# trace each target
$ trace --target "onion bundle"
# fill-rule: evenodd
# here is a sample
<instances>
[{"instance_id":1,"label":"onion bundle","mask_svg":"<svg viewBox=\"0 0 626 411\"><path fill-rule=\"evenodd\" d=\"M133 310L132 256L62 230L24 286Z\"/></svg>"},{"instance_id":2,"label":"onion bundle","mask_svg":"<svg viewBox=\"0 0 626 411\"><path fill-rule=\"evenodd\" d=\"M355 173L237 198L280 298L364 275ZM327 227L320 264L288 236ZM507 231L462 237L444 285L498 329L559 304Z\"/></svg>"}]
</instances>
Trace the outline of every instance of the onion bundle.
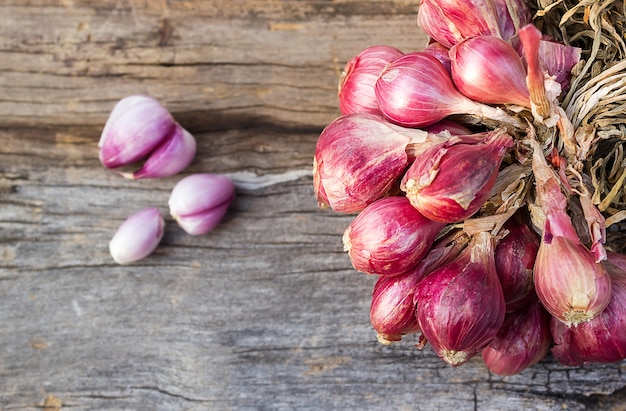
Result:
<instances>
[{"instance_id":1,"label":"onion bundle","mask_svg":"<svg viewBox=\"0 0 626 411\"><path fill-rule=\"evenodd\" d=\"M389 46L373 46L360 52L346 67L338 86L341 115L323 130L316 146L314 161L314 190L319 205L341 213L358 213L342 237L354 269L378 277L372 296L370 318L380 343L390 344L411 333L419 336L417 348L430 345L441 359L457 367L480 353L490 371L503 375L517 374L542 359L549 351L565 365L620 361L626 358L626 295L623 291L626 272L625 238L619 230L626 219L626 155L626 51L623 10L617 0L589 3L566 0L533 5L522 0L421 0L417 23L430 37L428 45L405 53Z\"/></svg>"}]
</instances>

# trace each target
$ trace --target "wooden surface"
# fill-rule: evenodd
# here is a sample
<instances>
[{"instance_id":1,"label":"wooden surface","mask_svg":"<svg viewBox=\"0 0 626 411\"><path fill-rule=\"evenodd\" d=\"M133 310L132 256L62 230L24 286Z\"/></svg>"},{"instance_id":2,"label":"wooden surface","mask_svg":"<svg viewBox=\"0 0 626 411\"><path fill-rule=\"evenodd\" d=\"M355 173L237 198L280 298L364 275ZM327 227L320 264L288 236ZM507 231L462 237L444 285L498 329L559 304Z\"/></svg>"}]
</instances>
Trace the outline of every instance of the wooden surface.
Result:
<instances>
[{"instance_id":1,"label":"wooden surface","mask_svg":"<svg viewBox=\"0 0 626 411\"><path fill-rule=\"evenodd\" d=\"M0 410L425 410L624 410L625 386L624 364L563 367L550 357L519 375L505 378L490 374L479 358L453 370L430 351L413 349L414 338L389 347L379 345L369 323L369 304L374 278L353 271L341 244L341 234L353 217L317 210L312 187L311 169L314 146L321 129L338 115L335 84L346 61L368 45L387 44L408 52L421 48L427 40L416 24L417 1L174 1L2 0L0 10ZM181 124L197 137L199 148L195 161L182 175L162 180L127 181L101 167L96 144L108 113L119 99L132 93L146 93L161 100ZM166 216L169 192L182 176L199 171L230 174L237 186L237 198L223 223L207 236L186 236L168 216L163 243L151 257L130 266L116 266L108 252L108 242L119 224L131 213L147 206L158 206Z\"/></svg>"}]
</instances>

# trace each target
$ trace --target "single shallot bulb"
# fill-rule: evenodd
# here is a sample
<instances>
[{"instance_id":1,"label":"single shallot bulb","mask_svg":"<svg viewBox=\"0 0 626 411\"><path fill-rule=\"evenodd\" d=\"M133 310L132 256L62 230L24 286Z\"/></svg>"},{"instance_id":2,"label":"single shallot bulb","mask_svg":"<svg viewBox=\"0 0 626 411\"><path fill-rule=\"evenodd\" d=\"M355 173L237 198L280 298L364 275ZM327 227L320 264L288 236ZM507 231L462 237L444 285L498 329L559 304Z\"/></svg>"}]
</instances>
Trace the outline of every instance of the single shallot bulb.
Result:
<instances>
[{"instance_id":1,"label":"single shallot bulb","mask_svg":"<svg viewBox=\"0 0 626 411\"><path fill-rule=\"evenodd\" d=\"M395 276L380 276L374 287L370 309L370 321L377 334L377 338L380 343L387 345L401 340L402 335L418 332L419 328L415 315L414 294L417 285L423 277L437 268L450 262L457 257L467 244L468 237L464 235L454 237L451 242L442 240L442 244L436 244L428 253L414 268L403 274Z\"/></svg>"},{"instance_id":2,"label":"single shallot bulb","mask_svg":"<svg viewBox=\"0 0 626 411\"><path fill-rule=\"evenodd\" d=\"M502 289L495 270L493 237L488 233L482 232L475 236L465 252L455 261L438 268L428 275L418 284L415 292L416 314L423 337L433 348L437 355L450 365L457 366L462 364L478 353L492 341L503 323L505 315L505 304Z\"/></svg>"},{"instance_id":3,"label":"single shallot bulb","mask_svg":"<svg viewBox=\"0 0 626 411\"><path fill-rule=\"evenodd\" d=\"M500 30L498 22L498 14L495 3L489 0L420 0L418 15L418 25L431 37L448 48L467 38L487 34L500 36Z\"/></svg>"},{"instance_id":4,"label":"single shallot bulb","mask_svg":"<svg viewBox=\"0 0 626 411\"><path fill-rule=\"evenodd\" d=\"M368 274L389 275L396 275L404 273L416 265L428 252L439 232L445 224L432 221L426 218L410 204L406 197L392 196L379 199L366 207L353 221L347 228L343 235L344 251L347 251L355 269Z\"/></svg>"},{"instance_id":5,"label":"single shallot bulb","mask_svg":"<svg viewBox=\"0 0 626 411\"><path fill-rule=\"evenodd\" d=\"M100 161L106 168L117 169L124 166L131 166L145 159L143 167L137 172L120 172L124 177L133 179L142 178L159 178L168 177L176 174L188 166L194 158L196 151L196 142L193 136L176 123L171 114L158 101L151 97L140 95L133 95L120 100L113 109L105 125L98 145Z\"/></svg>"},{"instance_id":6,"label":"single shallot bulb","mask_svg":"<svg viewBox=\"0 0 626 411\"><path fill-rule=\"evenodd\" d=\"M338 88L339 107L342 115L359 112L363 112L375 114L380 114L374 90L375 83L382 70L387 64L403 55L401 51L393 47L387 46L370 46L351 59L346 65L339 81Z\"/></svg>"},{"instance_id":7,"label":"single shallot bulb","mask_svg":"<svg viewBox=\"0 0 626 411\"><path fill-rule=\"evenodd\" d=\"M520 120L507 114L503 110L474 101L460 93L453 83L450 73L438 59L425 52L413 52L404 55L387 65L376 82L375 91L379 109L388 120L405 127L424 127L435 123L451 115L458 114L464 114L476 116L480 119L489 119L498 121L509 127L522 129L526 127Z\"/></svg>"},{"instance_id":8,"label":"single shallot bulb","mask_svg":"<svg viewBox=\"0 0 626 411\"><path fill-rule=\"evenodd\" d=\"M495 260L496 268L503 290L508 312L515 311L528 303L529 299L534 296L533 269L539 245L539 238L527 225L517 219L511 219L503 226L509 232L497 245L495 251Z\"/></svg>"},{"instance_id":9,"label":"single shallot bulb","mask_svg":"<svg viewBox=\"0 0 626 411\"><path fill-rule=\"evenodd\" d=\"M174 186L168 203L171 215L182 229L189 234L194 235L206 234L218 225L227 212L229 207L235 196L235 186L227 176L208 174L193 174L182 179Z\"/></svg>"},{"instance_id":10,"label":"single shallot bulb","mask_svg":"<svg viewBox=\"0 0 626 411\"><path fill-rule=\"evenodd\" d=\"M533 155L532 167L536 182L537 196L545 217L543 232L533 271L535 289L539 298L548 312L568 326L576 326L589 321L601 314L609 303L611 295L611 282L609 274L603 265L597 262L590 250L582 244L567 212L567 199L561 190L558 177L548 165L538 142L532 141Z\"/></svg>"},{"instance_id":11,"label":"single shallot bulb","mask_svg":"<svg viewBox=\"0 0 626 411\"><path fill-rule=\"evenodd\" d=\"M418 15L418 24L428 35L448 48L467 38L483 35L497 36L507 40L515 34L519 28L531 21L532 15L529 8L523 0L421 0Z\"/></svg>"},{"instance_id":12,"label":"single shallot bulb","mask_svg":"<svg viewBox=\"0 0 626 411\"><path fill-rule=\"evenodd\" d=\"M158 209L151 207L137 212L130 216L121 224L108 245L112 258L119 264L127 264L138 261L148 256L156 249L162 238L164 231L164 221Z\"/></svg>"},{"instance_id":13,"label":"single shallot bulb","mask_svg":"<svg viewBox=\"0 0 626 411\"><path fill-rule=\"evenodd\" d=\"M484 137L482 142L463 143L462 136L456 136L445 142L432 147L417 157L405 174L401 182L401 189L405 192L412 205L418 209L424 216L435 221L449 223L462 221L476 213L488 198L496 180L501 162L507 149L513 145L512 137L499 129L494 131L475 135Z\"/></svg>"},{"instance_id":14,"label":"single shallot bulb","mask_svg":"<svg viewBox=\"0 0 626 411\"><path fill-rule=\"evenodd\" d=\"M595 318L576 327L569 327L554 318L551 325L555 345L552 349L552 353L557 360L565 365L576 366L591 362L602 363L612 363L626 359L626 271L611 263L610 257L604 264L610 273L612 284L611 300L605 310Z\"/></svg>"},{"instance_id":15,"label":"single shallot bulb","mask_svg":"<svg viewBox=\"0 0 626 411\"><path fill-rule=\"evenodd\" d=\"M379 116L366 113L353 113L336 119L325 127L317 141L313 167L314 189L318 204L322 207L328 206L335 211L346 213L361 211L369 204L386 195L403 173L416 152L445 139L420 130L404 128L392 124Z\"/></svg>"},{"instance_id":16,"label":"single shallot bulb","mask_svg":"<svg viewBox=\"0 0 626 411\"><path fill-rule=\"evenodd\" d=\"M507 313L502 326L495 337L487 347L483 350L481 354L487 368L493 373L504 376L509 376L517 374L544 358L552 344L552 336L550 330L550 317L541 304L536 298L525 306L513 312Z\"/></svg>"},{"instance_id":17,"label":"single shallot bulb","mask_svg":"<svg viewBox=\"0 0 626 411\"><path fill-rule=\"evenodd\" d=\"M529 93L526 84L526 70L521 58L513 47L507 42L498 37L484 35L470 38L458 43L450 49L451 67L451 72L454 83L461 93L472 100L488 104L515 104L525 107L530 107Z\"/></svg>"}]
</instances>

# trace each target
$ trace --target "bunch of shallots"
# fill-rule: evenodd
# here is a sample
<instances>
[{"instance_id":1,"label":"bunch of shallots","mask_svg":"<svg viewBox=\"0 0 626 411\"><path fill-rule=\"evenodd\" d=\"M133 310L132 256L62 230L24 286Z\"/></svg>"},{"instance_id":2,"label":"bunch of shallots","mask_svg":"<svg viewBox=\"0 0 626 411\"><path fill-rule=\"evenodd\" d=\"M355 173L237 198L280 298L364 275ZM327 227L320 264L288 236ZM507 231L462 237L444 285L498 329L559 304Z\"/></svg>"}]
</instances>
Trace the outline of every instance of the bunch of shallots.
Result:
<instances>
[{"instance_id":1,"label":"bunch of shallots","mask_svg":"<svg viewBox=\"0 0 626 411\"><path fill-rule=\"evenodd\" d=\"M439 357L454 367L480 354L490 371L502 375L516 374L539 361L550 351L563 364L576 365L591 362L615 362L626 358L626 257L606 241L606 226L619 221L620 212L601 212L596 172L589 171L600 140L586 124L574 124L562 101L583 85L576 76L588 52L542 32L537 26L546 26L523 0L420 0L418 23L431 39L423 49L405 53L388 46L370 46L349 61L338 84L341 116L326 126L318 139L314 161L314 189L319 206L355 215L342 240L355 270L376 276L369 317L380 342L387 345L410 333L418 335L418 349L429 344Z\"/></svg>"}]
</instances>

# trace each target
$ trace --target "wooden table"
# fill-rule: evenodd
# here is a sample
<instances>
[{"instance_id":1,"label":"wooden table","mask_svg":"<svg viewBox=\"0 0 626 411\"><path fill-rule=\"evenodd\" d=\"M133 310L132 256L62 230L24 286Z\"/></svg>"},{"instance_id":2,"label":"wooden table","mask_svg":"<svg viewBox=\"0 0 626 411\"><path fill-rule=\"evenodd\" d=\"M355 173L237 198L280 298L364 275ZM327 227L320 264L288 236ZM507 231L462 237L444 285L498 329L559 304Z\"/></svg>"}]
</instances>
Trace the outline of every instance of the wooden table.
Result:
<instances>
[{"instance_id":1,"label":"wooden table","mask_svg":"<svg viewBox=\"0 0 626 411\"><path fill-rule=\"evenodd\" d=\"M311 175L314 146L321 129L338 115L335 84L346 61L368 45L387 44L408 52L422 48L427 38L416 26L417 1L312 1L2 0L0 12L0 410L472 410L567 410L599 409L624 410L626 378L623 364L564 367L550 357L519 375L505 378L490 374L478 357L454 370L438 359L430 349L416 351L413 338L388 347L379 345L369 323L369 304L374 278L355 272L342 248L341 234L353 217L316 209ZM192 165L179 176L161 180L128 181L99 165L97 143L109 112L120 98L140 92L158 98L198 140L198 153ZM130 266L115 265L108 251L108 243L119 224L132 212L154 205L166 215L170 190L183 175L202 172L224 173L234 178L238 195L223 223L211 234L189 237L168 216L163 243L151 257Z\"/></svg>"}]
</instances>

